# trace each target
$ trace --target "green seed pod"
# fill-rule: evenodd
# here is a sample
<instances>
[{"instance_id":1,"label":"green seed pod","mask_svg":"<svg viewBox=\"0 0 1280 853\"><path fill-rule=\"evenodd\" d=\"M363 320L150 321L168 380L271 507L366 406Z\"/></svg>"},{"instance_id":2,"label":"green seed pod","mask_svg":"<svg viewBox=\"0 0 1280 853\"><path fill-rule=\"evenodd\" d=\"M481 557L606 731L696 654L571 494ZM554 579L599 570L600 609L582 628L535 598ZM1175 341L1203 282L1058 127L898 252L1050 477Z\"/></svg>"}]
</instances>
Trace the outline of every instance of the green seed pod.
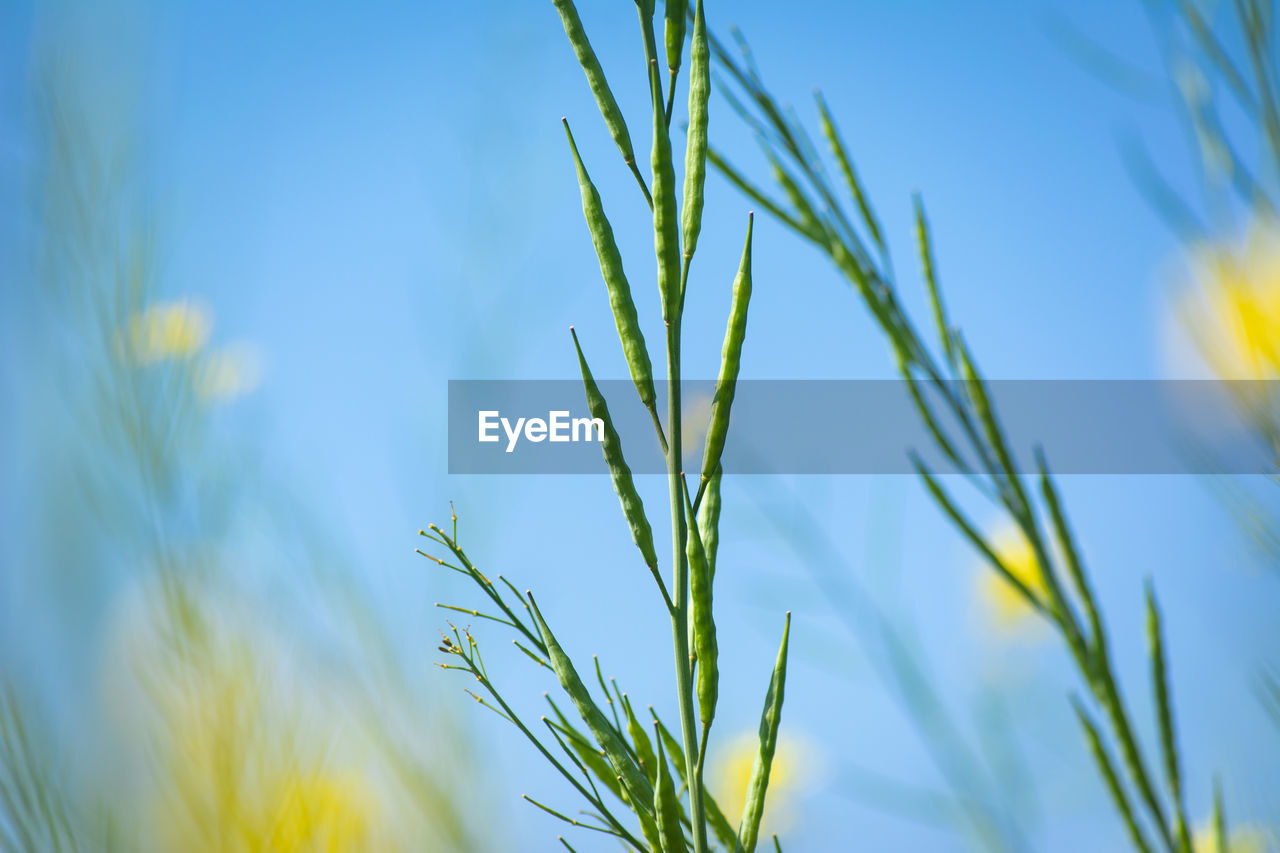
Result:
<instances>
[{"instance_id":1,"label":"green seed pod","mask_svg":"<svg viewBox=\"0 0 1280 853\"><path fill-rule=\"evenodd\" d=\"M751 262L753 215L749 215L748 230L739 270L734 283L730 313L723 346L720 371L717 381L702 463L702 480L706 482L719 466L728 430L731 406L734 398L746 328L748 308L752 287Z\"/></svg>"},{"instance_id":2,"label":"green seed pod","mask_svg":"<svg viewBox=\"0 0 1280 853\"><path fill-rule=\"evenodd\" d=\"M657 738L657 760L654 808L662 846L665 851L681 853L686 850L686 844L681 825L682 810L678 798L663 751L661 738Z\"/></svg>"},{"instance_id":3,"label":"green seed pod","mask_svg":"<svg viewBox=\"0 0 1280 853\"><path fill-rule=\"evenodd\" d=\"M651 155L654 240L657 262L659 290L662 302L663 318L668 325L678 318L679 279L680 275L679 216L677 209L675 183L669 132L661 99L661 84L652 45L647 43L653 114L653 142ZM648 41L652 41L650 31Z\"/></svg>"},{"instance_id":4,"label":"green seed pod","mask_svg":"<svg viewBox=\"0 0 1280 853\"><path fill-rule=\"evenodd\" d=\"M642 403L648 408L655 406L655 392L650 359L639 322L637 312L611 226L604 212L601 199L583 164L567 121L562 120L571 149L580 186L584 216L589 228L604 280L608 289L610 304L629 369Z\"/></svg>"},{"instance_id":5,"label":"green seed pod","mask_svg":"<svg viewBox=\"0 0 1280 853\"><path fill-rule=\"evenodd\" d=\"M869 233L879 249L885 252L885 246L880 225L871 208L865 191L854 169L852 160L841 138L825 101L820 93L815 93L823 133L830 146Z\"/></svg>"},{"instance_id":6,"label":"green seed pod","mask_svg":"<svg viewBox=\"0 0 1280 853\"><path fill-rule=\"evenodd\" d=\"M664 13L665 21L665 42L668 66L674 84L674 77L680 68L682 52L686 28L687 0L667 0Z\"/></svg>"},{"instance_id":7,"label":"green seed pod","mask_svg":"<svg viewBox=\"0 0 1280 853\"><path fill-rule=\"evenodd\" d=\"M716 557L718 549L718 527L721 509L721 487L722 469L718 466L708 480L703 497L698 507L697 524L711 576L714 580L716 569Z\"/></svg>"},{"instance_id":8,"label":"green seed pod","mask_svg":"<svg viewBox=\"0 0 1280 853\"><path fill-rule=\"evenodd\" d=\"M545 621L531 594L526 594L541 637L547 649L549 660L563 688L575 706L591 734L603 750L610 765L616 774L621 777L633 803L642 803L646 809L653 798L652 786L633 760L624 744L590 696L568 656L560 646Z\"/></svg>"},{"instance_id":9,"label":"green seed pod","mask_svg":"<svg viewBox=\"0 0 1280 853\"><path fill-rule=\"evenodd\" d=\"M634 540L648 566L656 571L657 559L650 525L645 515L642 502L635 487L632 475L623 455L619 437L612 423L604 398L592 376L578 341L575 330L570 329L578 356L590 414L604 423L604 435L601 443L604 457L615 489Z\"/></svg>"},{"instance_id":10,"label":"green seed pod","mask_svg":"<svg viewBox=\"0 0 1280 853\"><path fill-rule=\"evenodd\" d=\"M697 524L689 524L686 547L689 568L690 596L692 611L693 648L697 658L696 689L699 707L699 716L705 730L712 722L718 697L718 650L713 612L712 577ZM694 518L694 510L685 490L686 513L689 518Z\"/></svg>"},{"instance_id":11,"label":"green seed pod","mask_svg":"<svg viewBox=\"0 0 1280 853\"><path fill-rule=\"evenodd\" d=\"M718 804L710 792L704 790L704 803L710 827L723 847L730 851L736 847L737 836ZM671 762L674 766L682 786L687 784L684 752L678 740L658 718L650 707L657 730L667 754L671 756Z\"/></svg>"},{"instance_id":12,"label":"green seed pod","mask_svg":"<svg viewBox=\"0 0 1280 853\"><path fill-rule=\"evenodd\" d=\"M621 112L613 95L594 51L589 42L574 4L571 0L553 0L568 38L578 60L585 73L599 110L625 162L629 165L635 165L635 157L630 136Z\"/></svg>"},{"instance_id":13,"label":"green seed pod","mask_svg":"<svg viewBox=\"0 0 1280 853\"><path fill-rule=\"evenodd\" d=\"M691 54L689 86L689 121L686 147L684 192L682 210L682 232L684 261L686 265L692 260L700 230L703 208L707 153L708 106L710 91L710 55L702 0L697 0Z\"/></svg>"},{"instance_id":14,"label":"green seed pod","mask_svg":"<svg viewBox=\"0 0 1280 853\"><path fill-rule=\"evenodd\" d=\"M753 853L758 839L759 825L763 813L772 759L775 752L783 702L789 637L790 615L788 611L776 663L767 692L759 729L759 744L752 770L738 836L740 848L744 853Z\"/></svg>"},{"instance_id":15,"label":"green seed pod","mask_svg":"<svg viewBox=\"0 0 1280 853\"><path fill-rule=\"evenodd\" d=\"M634 714L631 704L624 695L623 707L627 722L627 731L633 743L637 755L650 782L656 782L655 772L656 766L654 750L647 733Z\"/></svg>"}]
</instances>

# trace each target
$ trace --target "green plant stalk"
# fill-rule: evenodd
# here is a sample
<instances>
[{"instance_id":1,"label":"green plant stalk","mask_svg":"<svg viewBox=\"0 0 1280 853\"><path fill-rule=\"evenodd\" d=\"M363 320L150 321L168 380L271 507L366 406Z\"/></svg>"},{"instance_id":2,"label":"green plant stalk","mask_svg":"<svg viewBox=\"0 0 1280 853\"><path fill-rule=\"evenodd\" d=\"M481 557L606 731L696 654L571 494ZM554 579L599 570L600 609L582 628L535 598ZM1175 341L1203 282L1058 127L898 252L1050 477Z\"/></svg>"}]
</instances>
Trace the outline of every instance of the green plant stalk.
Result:
<instances>
[{"instance_id":1,"label":"green plant stalk","mask_svg":"<svg viewBox=\"0 0 1280 853\"><path fill-rule=\"evenodd\" d=\"M672 627L677 683L677 695L686 763L686 777L689 781L690 815L693 832L693 846L695 853L704 853L708 849L704 816L702 768L696 757L699 752L693 701L692 663L688 641L689 625L688 565L686 551L686 536L685 497L681 466L682 451L680 381L680 319L677 315L667 326L668 386L668 435L667 468L672 525L673 594Z\"/></svg>"}]
</instances>

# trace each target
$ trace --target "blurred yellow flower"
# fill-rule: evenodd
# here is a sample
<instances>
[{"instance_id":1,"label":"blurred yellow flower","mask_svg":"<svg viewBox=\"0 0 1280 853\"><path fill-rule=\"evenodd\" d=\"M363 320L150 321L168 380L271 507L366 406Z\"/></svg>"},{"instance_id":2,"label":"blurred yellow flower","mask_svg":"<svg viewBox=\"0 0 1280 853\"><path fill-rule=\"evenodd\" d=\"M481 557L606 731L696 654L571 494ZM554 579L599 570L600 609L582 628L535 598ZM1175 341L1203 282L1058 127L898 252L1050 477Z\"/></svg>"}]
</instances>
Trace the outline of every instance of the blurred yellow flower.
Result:
<instances>
[{"instance_id":1,"label":"blurred yellow flower","mask_svg":"<svg viewBox=\"0 0 1280 853\"><path fill-rule=\"evenodd\" d=\"M1280 222L1270 217L1259 217L1242 242L1204 245L1192 253L1191 264L1197 290L1187 295L1179 307L1182 321L1209 367L1223 380L1280 378Z\"/></svg>"},{"instance_id":2,"label":"blurred yellow flower","mask_svg":"<svg viewBox=\"0 0 1280 853\"><path fill-rule=\"evenodd\" d=\"M197 853L286 853L405 849L408 834L391 817L403 804L393 805L385 768L357 722L314 675L298 668L295 656L243 600L225 597L213 586L173 578L159 597L136 598L124 604L114 635L112 659L127 667L128 687L114 673L109 681L121 715L124 754L150 757L129 785L120 784L119 811L136 816L137 849Z\"/></svg>"},{"instance_id":3,"label":"blurred yellow flower","mask_svg":"<svg viewBox=\"0 0 1280 853\"><path fill-rule=\"evenodd\" d=\"M799 741L784 736L779 738L771 766L764 813L761 822L760 838L767 839L770 834L783 832L790 825L793 815L793 802L802 777L812 775L805 749ZM715 781L714 796L732 826L736 828L744 807L758 745L758 735L754 732L740 734L732 740L718 762L713 777Z\"/></svg>"},{"instance_id":4,"label":"blurred yellow flower","mask_svg":"<svg viewBox=\"0 0 1280 853\"><path fill-rule=\"evenodd\" d=\"M256 350L247 344L232 344L212 352L200 367L197 389L201 399L207 402L223 402L252 391L257 387L260 377L260 362Z\"/></svg>"},{"instance_id":5,"label":"blurred yellow flower","mask_svg":"<svg viewBox=\"0 0 1280 853\"><path fill-rule=\"evenodd\" d=\"M152 305L133 317L129 324L129 353L139 364L150 364L173 359L187 358L199 351L207 342L211 326L211 318L207 309L189 300L182 300Z\"/></svg>"},{"instance_id":6,"label":"blurred yellow flower","mask_svg":"<svg viewBox=\"0 0 1280 853\"><path fill-rule=\"evenodd\" d=\"M331 768L330 744L324 732L306 725L273 687L278 687L240 637L216 651L208 646L187 659L188 669L178 680L157 682L151 696L163 723L156 741L160 788L152 808L163 849L199 851L336 851L373 849L372 831L380 811L371 781L357 770Z\"/></svg>"},{"instance_id":7,"label":"blurred yellow flower","mask_svg":"<svg viewBox=\"0 0 1280 853\"><path fill-rule=\"evenodd\" d=\"M1219 847L1217 836L1211 823L1207 822L1196 827L1192 836L1192 846L1195 853L1266 853L1268 848L1265 834L1254 826L1243 826L1230 829L1227 840L1227 850L1223 851Z\"/></svg>"},{"instance_id":8,"label":"blurred yellow flower","mask_svg":"<svg viewBox=\"0 0 1280 853\"><path fill-rule=\"evenodd\" d=\"M986 562L979 567L978 594L990 620L1001 630L1016 628L1035 612L1020 591ZM1008 527L987 538L994 552L1011 574L1038 598L1043 601L1046 592L1042 573L1033 548L1023 532L1018 527Z\"/></svg>"}]
</instances>

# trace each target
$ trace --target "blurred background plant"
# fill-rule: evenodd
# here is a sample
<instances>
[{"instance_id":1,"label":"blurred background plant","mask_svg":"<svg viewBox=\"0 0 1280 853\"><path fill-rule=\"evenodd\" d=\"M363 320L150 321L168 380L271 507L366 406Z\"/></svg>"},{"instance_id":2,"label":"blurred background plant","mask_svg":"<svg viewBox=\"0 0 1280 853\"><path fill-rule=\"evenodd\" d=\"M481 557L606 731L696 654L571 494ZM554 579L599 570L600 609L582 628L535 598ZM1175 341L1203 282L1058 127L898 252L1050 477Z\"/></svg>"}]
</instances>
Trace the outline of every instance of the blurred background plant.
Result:
<instances>
[{"instance_id":1,"label":"blurred background plant","mask_svg":"<svg viewBox=\"0 0 1280 853\"><path fill-rule=\"evenodd\" d=\"M765 85L745 42L735 30L738 56L713 39L723 97L753 133L772 172L772 189L752 181L713 149L711 161L732 184L788 228L824 253L855 291L890 345L919 415L949 473L962 475L974 492L1001 510L1001 530L983 532L915 449L911 459L933 501L958 532L982 555L992 571L987 596L997 622L1007 625L1021 610L1037 613L1055 630L1074 664L1082 691L1069 696L1099 777L1134 849L1191 853L1194 843L1186 803L1160 612L1150 579L1146 582L1147 646L1154 727L1136 720L1116 678L1107 623L1094 596L1093 585L1043 452L1035 448L1034 477L1016 462L1027 450L1011 445L965 339L948 318L938 282L933 244L921 200L915 197L915 231L933 341L920 334L903 305L883 228L823 96L815 93L820 126L843 187L832 185L826 163L793 110L777 101ZM1214 839L1225 850L1230 840L1217 781L1214 785ZM958 808L959 813L978 816L972 829L984 844L999 836L999 825L981 812ZM1155 764L1147 757L1140 733L1155 728L1160 756ZM953 801L963 806L968 790L949 776Z\"/></svg>"},{"instance_id":2,"label":"blurred background plant","mask_svg":"<svg viewBox=\"0 0 1280 853\"><path fill-rule=\"evenodd\" d=\"M1128 131L1122 139L1122 152L1136 186L1185 248L1169 270L1169 362L1173 375L1227 379L1236 408L1274 458L1280 459L1280 400L1272 384L1280 377L1280 200L1280 34L1276 29L1277 5L1273 0L1234 0L1229 4L1194 0L1165 0L1143 3L1162 66L1150 71L1115 53L1065 20L1058 23L1085 66L1113 84L1119 78L1130 82L1123 87L1139 97L1173 105L1185 135L1189 164L1158 159L1139 135ZM1280 567L1280 495L1254 478L1214 478L1210 484L1232 510L1244 530L1271 564Z\"/></svg>"},{"instance_id":3,"label":"blurred background plant","mask_svg":"<svg viewBox=\"0 0 1280 853\"><path fill-rule=\"evenodd\" d=\"M495 829L470 817L472 798L485 788L465 733L422 685L418 663L391 644L391 623L334 540L236 425L235 403L261 381L261 356L248 342L221 343L212 307L175 287L165 274L165 249L174 239L147 147L141 28L107 10L70 6L51 16L33 60L34 258L30 276L12 296L29 320L29 393L21 414L27 464L39 477L24 481L35 529L26 564L9 566L3 671L7 684L0 731L0 848L7 850L488 850Z\"/></svg>"}]
</instances>

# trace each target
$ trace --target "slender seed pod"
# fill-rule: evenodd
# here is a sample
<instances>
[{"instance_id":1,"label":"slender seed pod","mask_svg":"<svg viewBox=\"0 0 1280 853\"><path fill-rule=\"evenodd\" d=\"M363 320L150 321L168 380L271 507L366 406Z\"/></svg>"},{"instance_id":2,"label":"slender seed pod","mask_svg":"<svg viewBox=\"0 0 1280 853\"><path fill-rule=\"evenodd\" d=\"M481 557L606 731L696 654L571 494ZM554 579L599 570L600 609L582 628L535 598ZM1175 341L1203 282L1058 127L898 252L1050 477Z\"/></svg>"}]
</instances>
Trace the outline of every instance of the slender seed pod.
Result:
<instances>
[{"instance_id":1,"label":"slender seed pod","mask_svg":"<svg viewBox=\"0 0 1280 853\"><path fill-rule=\"evenodd\" d=\"M687 848L681 825L682 810L663 751L660 737L657 741L657 758L654 809L662 846L664 850L670 853L683 853Z\"/></svg>"},{"instance_id":2,"label":"slender seed pod","mask_svg":"<svg viewBox=\"0 0 1280 853\"><path fill-rule=\"evenodd\" d=\"M684 191L682 209L682 235L685 270L693 257L700 230L702 217L707 154L708 106L710 91L710 55L702 0L697 0L691 52L689 87L689 121L686 146Z\"/></svg>"},{"instance_id":3,"label":"slender seed pod","mask_svg":"<svg viewBox=\"0 0 1280 853\"><path fill-rule=\"evenodd\" d=\"M749 215L747 235L738 273L734 283L730 313L723 345L720 372L717 380L703 457L701 478L705 483L719 466L729 426L731 408L735 393L746 329L748 306L752 289L751 256L753 224L753 215Z\"/></svg>"},{"instance_id":4,"label":"slender seed pod","mask_svg":"<svg viewBox=\"0 0 1280 853\"><path fill-rule=\"evenodd\" d=\"M642 403L647 409L655 406L655 392L650 359L613 231L604 211L601 199L582 162L567 120L562 120L574 160L581 192L583 211L589 229L609 295L610 304L629 369Z\"/></svg>"},{"instance_id":5,"label":"slender seed pod","mask_svg":"<svg viewBox=\"0 0 1280 853\"><path fill-rule=\"evenodd\" d=\"M1160 613L1150 579L1145 588L1149 650L1152 673L1152 682L1156 708L1161 750L1168 788L1173 805L1176 835L1180 849L1191 851L1192 845L1182 790L1180 766L1176 740Z\"/></svg>"},{"instance_id":6,"label":"slender seed pod","mask_svg":"<svg viewBox=\"0 0 1280 853\"><path fill-rule=\"evenodd\" d=\"M700 720L705 730L712 722L718 697L718 648L713 614L712 577L697 524L692 522L688 527L686 550L689 565L690 595L692 615L693 648L697 658L696 688ZM694 518L695 512L685 489L686 513L688 518Z\"/></svg>"},{"instance_id":7,"label":"slender seed pod","mask_svg":"<svg viewBox=\"0 0 1280 853\"><path fill-rule=\"evenodd\" d=\"M731 851L736 847L737 835L713 796L708 792L704 792L704 803L706 807L706 816L712 830L723 847ZM679 742L666 726L660 721L650 708L659 735L667 754L671 756L671 763L675 766L681 785L686 785L686 766L683 750Z\"/></svg>"},{"instance_id":8,"label":"slender seed pod","mask_svg":"<svg viewBox=\"0 0 1280 853\"><path fill-rule=\"evenodd\" d=\"M937 282L936 267L928 223L920 196L916 193L913 197L916 225L917 240L923 273L928 291L935 325L946 358L954 366L956 362L956 356L951 328L949 324Z\"/></svg>"},{"instance_id":9,"label":"slender seed pod","mask_svg":"<svg viewBox=\"0 0 1280 853\"><path fill-rule=\"evenodd\" d=\"M657 260L658 281L664 320L669 326L678 319L679 280L680 276L679 219L676 201L675 181L669 134L661 93L661 86L650 28L646 37L646 50L649 69L653 115L653 139L651 156L654 235L655 252Z\"/></svg>"},{"instance_id":10,"label":"slender seed pod","mask_svg":"<svg viewBox=\"0 0 1280 853\"><path fill-rule=\"evenodd\" d=\"M559 645L544 619L532 595L526 593L537 627L548 652L549 660L562 686L570 698L593 737L603 750L610 765L623 782L633 802L643 803L646 810L653 798L652 785L630 756L626 747L592 699L568 656Z\"/></svg>"},{"instance_id":11,"label":"slender seed pod","mask_svg":"<svg viewBox=\"0 0 1280 853\"><path fill-rule=\"evenodd\" d=\"M718 466L707 481L707 486L697 512L697 524L711 577L715 577L719 535L718 527L721 510L721 487L722 469Z\"/></svg>"},{"instance_id":12,"label":"slender seed pod","mask_svg":"<svg viewBox=\"0 0 1280 853\"><path fill-rule=\"evenodd\" d=\"M688 5L687 0L667 0L665 4L665 42L668 66L673 82L681 64L681 58L686 29L686 18Z\"/></svg>"},{"instance_id":13,"label":"slender seed pod","mask_svg":"<svg viewBox=\"0 0 1280 853\"><path fill-rule=\"evenodd\" d=\"M1212 830L1218 851L1229 851L1229 834L1227 830L1227 822L1224 807L1220 779L1214 778L1214 791L1212 821Z\"/></svg>"},{"instance_id":14,"label":"slender seed pod","mask_svg":"<svg viewBox=\"0 0 1280 853\"><path fill-rule=\"evenodd\" d=\"M623 707L627 722L627 731L633 743L637 755L647 776L652 784L656 782L656 765L653 745L650 740L647 733L634 714L632 706L624 695Z\"/></svg>"},{"instance_id":15,"label":"slender seed pod","mask_svg":"<svg viewBox=\"0 0 1280 853\"><path fill-rule=\"evenodd\" d=\"M858 178L851 159L838 131L824 99L820 93L815 93L823 133L830 146L869 233L879 249L885 252L885 244L880 225L871 208L864 189Z\"/></svg>"},{"instance_id":16,"label":"slender seed pod","mask_svg":"<svg viewBox=\"0 0 1280 853\"><path fill-rule=\"evenodd\" d=\"M619 437L612 423L605 400L592 376L578 341L575 331L571 327L571 332L578 357L587 399L588 408L593 418L598 418L605 424L601 443L604 457L615 489L634 540L648 566L656 572L657 558L650 525L645 515L642 502L635 487L632 475L623 455Z\"/></svg>"},{"instance_id":17,"label":"slender seed pod","mask_svg":"<svg viewBox=\"0 0 1280 853\"><path fill-rule=\"evenodd\" d=\"M1114 761L1106 750L1097 727L1078 700L1073 695L1071 702L1085 734L1089 747L1110 794L1125 824L1135 848L1142 853L1152 853L1152 848L1139 827L1127 795L1118 777Z\"/></svg>"},{"instance_id":18,"label":"slender seed pod","mask_svg":"<svg viewBox=\"0 0 1280 853\"><path fill-rule=\"evenodd\" d=\"M612 93L600 64L584 30L573 0L553 0L564 29L577 58L586 76L600 113L625 162L635 175L648 199L649 192L638 169L630 135L621 111Z\"/></svg>"},{"instance_id":19,"label":"slender seed pod","mask_svg":"<svg viewBox=\"0 0 1280 853\"><path fill-rule=\"evenodd\" d=\"M788 611L775 667L766 696L759 729L759 740L758 751L754 761L738 835L738 847L745 853L753 853L757 844L760 820L763 814L772 760L775 752L783 702L786 673L790 619Z\"/></svg>"}]
</instances>

